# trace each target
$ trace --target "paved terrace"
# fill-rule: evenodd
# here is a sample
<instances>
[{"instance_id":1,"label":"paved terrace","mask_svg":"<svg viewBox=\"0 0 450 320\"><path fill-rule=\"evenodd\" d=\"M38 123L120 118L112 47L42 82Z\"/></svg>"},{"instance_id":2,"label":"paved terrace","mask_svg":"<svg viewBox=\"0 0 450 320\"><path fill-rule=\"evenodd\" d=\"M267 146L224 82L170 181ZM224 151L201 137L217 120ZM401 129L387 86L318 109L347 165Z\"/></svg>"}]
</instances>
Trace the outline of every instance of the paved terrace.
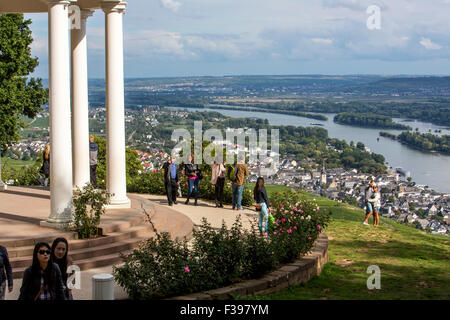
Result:
<instances>
[{"instance_id":1,"label":"paved terrace","mask_svg":"<svg viewBox=\"0 0 450 320\"><path fill-rule=\"evenodd\" d=\"M131 217L137 217L143 213L137 212L142 200L149 204L152 212L151 217L158 231L168 231L174 236L187 233L185 228L190 228L194 225L200 225L203 217L207 218L213 227L220 228L223 220L230 228L237 216L241 215L241 220L245 228L250 228L252 222L257 220L257 213L253 210L233 211L230 205L225 205L225 208L215 208L214 203L201 200L198 201L198 206L193 206L193 201L188 205L184 204L185 198L180 198L178 204L171 207L167 206L167 197L159 195L129 194L132 204L132 209L108 210L101 220L101 227L107 229L124 221L129 221ZM23 241L30 238L47 237L56 237L62 234L61 231L39 226L40 221L48 217L50 210L50 191L41 187L9 187L6 192L0 192L0 244ZM74 299L91 299L92 293L92 284L91 277L95 274L112 272L112 265L105 266L88 269L81 272L81 290L73 290ZM12 293L6 293L6 300L14 300L18 297L21 284L21 278L14 280L14 289ZM122 299L128 297L123 289L115 284L115 299Z\"/></svg>"}]
</instances>

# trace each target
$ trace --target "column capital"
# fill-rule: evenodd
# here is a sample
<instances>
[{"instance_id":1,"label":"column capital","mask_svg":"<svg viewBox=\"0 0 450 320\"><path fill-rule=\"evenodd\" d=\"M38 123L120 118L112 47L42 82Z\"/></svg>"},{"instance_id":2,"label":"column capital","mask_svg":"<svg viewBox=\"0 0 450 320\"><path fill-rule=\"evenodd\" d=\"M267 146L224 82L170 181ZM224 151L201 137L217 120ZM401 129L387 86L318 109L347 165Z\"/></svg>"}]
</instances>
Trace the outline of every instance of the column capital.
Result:
<instances>
[{"instance_id":1,"label":"column capital","mask_svg":"<svg viewBox=\"0 0 450 320\"><path fill-rule=\"evenodd\" d=\"M94 10L86 9L81 9L80 11L81 15L81 19L85 19L85 20L89 17L93 16L94 12L95 12Z\"/></svg>"},{"instance_id":2,"label":"column capital","mask_svg":"<svg viewBox=\"0 0 450 320\"><path fill-rule=\"evenodd\" d=\"M63 5L67 5L67 6L71 4L74 1L72 0L47 0L47 2L49 6L61 4Z\"/></svg>"},{"instance_id":3,"label":"column capital","mask_svg":"<svg viewBox=\"0 0 450 320\"><path fill-rule=\"evenodd\" d=\"M104 1L101 3L101 7L105 14L107 13L114 12L124 13L126 10L127 2L118 0L106 0L108 1Z\"/></svg>"}]
</instances>

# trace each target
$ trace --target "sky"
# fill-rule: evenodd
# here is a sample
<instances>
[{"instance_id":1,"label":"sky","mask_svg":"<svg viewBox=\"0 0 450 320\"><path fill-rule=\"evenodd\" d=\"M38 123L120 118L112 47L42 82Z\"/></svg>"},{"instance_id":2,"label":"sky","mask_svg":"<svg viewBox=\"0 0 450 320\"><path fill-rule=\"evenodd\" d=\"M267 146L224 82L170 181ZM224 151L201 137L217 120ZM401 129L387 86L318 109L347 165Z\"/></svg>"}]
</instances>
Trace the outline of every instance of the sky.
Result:
<instances>
[{"instance_id":1,"label":"sky","mask_svg":"<svg viewBox=\"0 0 450 320\"><path fill-rule=\"evenodd\" d=\"M381 74L450 75L450 0L128 0L127 12L124 16L124 69L126 78L191 76L321 74ZM87 21L88 57L88 68L89 78L104 78L105 71L104 42L104 14L100 9ZM39 57L40 64L33 75L48 78L48 26L47 14L26 14L33 22L31 26L33 33L32 55ZM371 5L379 8L379 28L372 28L377 21L373 11L367 11Z\"/></svg>"}]
</instances>

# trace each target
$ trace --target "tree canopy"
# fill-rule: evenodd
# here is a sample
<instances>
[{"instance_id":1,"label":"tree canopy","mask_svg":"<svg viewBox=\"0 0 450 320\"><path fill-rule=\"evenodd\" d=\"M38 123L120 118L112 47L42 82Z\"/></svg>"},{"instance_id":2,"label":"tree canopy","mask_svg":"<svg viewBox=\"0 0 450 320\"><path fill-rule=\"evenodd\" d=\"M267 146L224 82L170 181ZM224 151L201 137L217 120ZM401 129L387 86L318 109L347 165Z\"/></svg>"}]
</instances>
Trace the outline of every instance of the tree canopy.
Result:
<instances>
[{"instance_id":1,"label":"tree canopy","mask_svg":"<svg viewBox=\"0 0 450 320\"><path fill-rule=\"evenodd\" d=\"M40 111L42 105L47 103L48 99L48 91L42 87L42 79L38 78L28 77L38 65L38 58L31 57L31 44L33 40L30 28L31 20L24 20L23 14L2 14L0 17L0 147L4 150L19 139L18 131L26 125L20 117L25 116L32 118Z\"/></svg>"}]
</instances>

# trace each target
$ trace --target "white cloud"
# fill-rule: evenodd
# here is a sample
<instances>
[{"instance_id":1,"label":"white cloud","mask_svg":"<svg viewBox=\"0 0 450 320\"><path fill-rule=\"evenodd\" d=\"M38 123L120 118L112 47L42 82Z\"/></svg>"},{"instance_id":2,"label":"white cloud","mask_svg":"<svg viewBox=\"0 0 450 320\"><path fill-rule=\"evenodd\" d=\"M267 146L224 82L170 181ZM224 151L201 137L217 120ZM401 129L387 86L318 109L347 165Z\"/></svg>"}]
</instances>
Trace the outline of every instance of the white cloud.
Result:
<instances>
[{"instance_id":1,"label":"white cloud","mask_svg":"<svg viewBox=\"0 0 450 320\"><path fill-rule=\"evenodd\" d=\"M314 38L310 39L315 43L322 44L332 44L333 42L333 40L332 39L324 38Z\"/></svg>"},{"instance_id":2,"label":"white cloud","mask_svg":"<svg viewBox=\"0 0 450 320\"><path fill-rule=\"evenodd\" d=\"M433 42L429 39L428 38L424 38L422 37L420 44L428 50L438 50L442 48L442 46L438 44Z\"/></svg>"},{"instance_id":3,"label":"white cloud","mask_svg":"<svg viewBox=\"0 0 450 320\"><path fill-rule=\"evenodd\" d=\"M182 4L180 2L173 0L161 0L162 5L166 8L173 11L173 12L177 12L179 8Z\"/></svg>"}]
</instances>

